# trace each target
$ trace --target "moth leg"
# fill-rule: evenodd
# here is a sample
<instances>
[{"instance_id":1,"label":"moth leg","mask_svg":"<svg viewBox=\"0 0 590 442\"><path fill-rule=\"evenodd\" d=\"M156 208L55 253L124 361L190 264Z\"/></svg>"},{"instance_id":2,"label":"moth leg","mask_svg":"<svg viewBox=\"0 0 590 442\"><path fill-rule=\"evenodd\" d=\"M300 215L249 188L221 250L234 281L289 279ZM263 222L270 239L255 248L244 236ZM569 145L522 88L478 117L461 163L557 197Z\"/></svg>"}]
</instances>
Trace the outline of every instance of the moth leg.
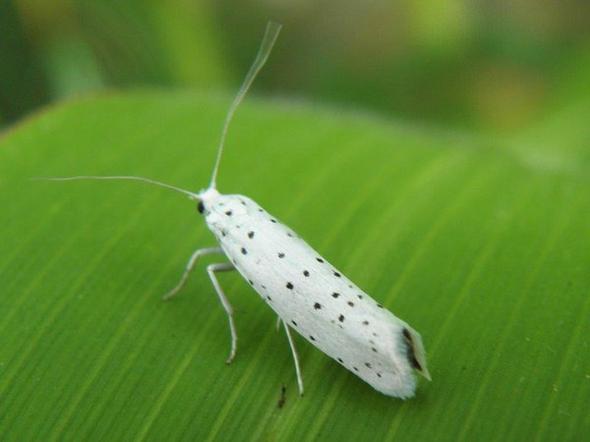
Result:
<instances>
[{"instance_id":1,"label":"moth leg","mask_svg":"<svg viewBox=\"0 0 590 442\"><path fill-rule=\"evenodd\" d=\"M280 316L277 316L276 323L275 325L277 333L279 331L282 320Z\"/></svg>"},{"instance_id":2,"label":"moth leg","mask_svg":"<svg viewBox=\"0 0 590 442\"><path fill-rule=\"evenodd\" d=\"M164 300L168 300L174 296L183 288L187 281L190 274L194 268L198 259L201 257L206 255L219 253L223 254L223 250L219 247L212 247L208 248L204 248L196 250L191 256L187 264L184 272L178 284L171 290L165 294L162 298Z\"/></svg>"},{"instance_id":3,"label":"moth leg","mask_svg":"<svg viewBox=\"0 0 590 442\"><path fill-rule=\"evenodd\" d=\"M224 309L227 314L229 322L231 335L231 347L230 354L226 361L227 365L231 363L235 356L237 348L237 335L233 317L233 309L222 289L215 274L217 272L222 272L236 270L232 263L221 263L219 264L212 264L207 267L207 271Z\"/></svg>"},{"instance_id":4,"label":"moth leg","mask_svg":"<svg viewBox=\"0 0 590 442\"><path fill-rule=\"evenodd\" d=\"M295 366L298 385L300 395L303 396L304 392L303 379L301 373L298 354L293 340L291 335L289 326L282 320L284 326L289 343L292 353L294 361Z\"/></svg>"}]
</instances>

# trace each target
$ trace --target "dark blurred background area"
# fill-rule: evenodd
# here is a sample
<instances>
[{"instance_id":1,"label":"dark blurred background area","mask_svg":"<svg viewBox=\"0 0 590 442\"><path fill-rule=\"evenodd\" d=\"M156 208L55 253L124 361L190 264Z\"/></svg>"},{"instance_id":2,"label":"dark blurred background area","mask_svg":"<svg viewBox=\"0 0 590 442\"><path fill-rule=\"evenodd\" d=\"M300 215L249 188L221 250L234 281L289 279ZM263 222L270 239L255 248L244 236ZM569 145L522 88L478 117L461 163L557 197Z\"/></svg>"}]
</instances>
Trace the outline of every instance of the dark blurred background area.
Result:
<instances>
[{"instance_id":1,"label":"dark blurred background area","mask_svg":"<svg viewBox=\"0 0 590 442\"><path fill-rule=\"evenodd\" d=\"M460 129L509 134L534 125L561 108L574 106L579 102L590 103L590 0L447 0L364 1L262 0L5 0L0 3L0 127L6 127L43 106L79 95L104 91L146 88L188 88L235 91L254 57L268 19L284 23L283 31L269 63L255 85L257 92L373 112L393 118Z\"/></svg>"}]
</instances>

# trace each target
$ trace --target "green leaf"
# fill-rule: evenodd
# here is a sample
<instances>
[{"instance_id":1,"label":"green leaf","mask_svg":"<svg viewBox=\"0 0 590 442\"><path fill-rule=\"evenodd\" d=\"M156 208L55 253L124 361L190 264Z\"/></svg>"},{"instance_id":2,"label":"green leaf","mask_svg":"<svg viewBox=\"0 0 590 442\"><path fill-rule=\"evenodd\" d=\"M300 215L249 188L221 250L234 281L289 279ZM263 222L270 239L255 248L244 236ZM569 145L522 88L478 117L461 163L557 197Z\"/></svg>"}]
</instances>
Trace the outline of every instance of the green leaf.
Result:
<instances>
[{"instance_id":1,"label":"green leaf","mask_svg":"<svg viewBox=\"0 0 590 442\"><path fill-rule=\"evenodd\" d=\"M176 283L192 250L215 243L192 203L179 195L133 182L30 182L29 177L89 174L130 174L147 176L197 191L208 183L221 125L230 98L187 94L141 93L88 99L50 109L15 128L0 141L0 432L3 440L391 440L579 440L590 431L588 400L590 393L590 194L588 161L572 169L569 161L552 164L529 160L530 151L496 141L382 121L370 116L288 103L249 100L237 113L220 171L220 191L248 194L293 228L364 289L423 334L433 382L420 381L416 398L405 401L386 398L298 337L306 389L305 397L298 397L293 365L285 336L274 331L274 315L238 275L222 275L221 282L234 306L240 339L237 358L229 368L223 363L230 347L227 321L201 264L181 296L165 304L159 297ZM286 405L278 407L282 384L286 386Z\"/></svg>"}]
</instances>

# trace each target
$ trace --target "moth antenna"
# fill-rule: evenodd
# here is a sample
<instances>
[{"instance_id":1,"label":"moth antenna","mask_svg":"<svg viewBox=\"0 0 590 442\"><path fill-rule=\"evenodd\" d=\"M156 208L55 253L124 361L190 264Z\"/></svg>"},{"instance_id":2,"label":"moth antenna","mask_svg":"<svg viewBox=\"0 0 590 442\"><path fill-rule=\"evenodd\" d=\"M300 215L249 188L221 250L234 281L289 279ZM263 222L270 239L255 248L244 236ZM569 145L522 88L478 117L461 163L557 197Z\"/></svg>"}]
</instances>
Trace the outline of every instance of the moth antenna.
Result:
<instances>
[{"instance_id":1,"label":"moth antenna","mask_svg":"<svg viewBox=\"0 0 590 442\"><path fill-rule=\"evenodd\" d=\"M221 135L219 146L210 184L210 188L216 189L216 180L228 129L234 113L246 94L257 75L260 70L266 62L281 29L282 25L278 23L270 21L267 24L264 36L256 57L247 74L235 98L230 107L226 117Z\"/></svg>"},{"instance_id":2,"label":"moth antenna","mask_svg":"<svg viewBox=\"0 0 590 442\"><path fill-rule=\"evenodd\" d=\"M192 199L198 200L199 199L197 194L181 188L148 178L133 176L74 176L70 177L46 177L32 178L35 180L58 181L92 180L129 180L138 181L150 184L179 192L188 195Z\"/></svg>"}]
</instances>

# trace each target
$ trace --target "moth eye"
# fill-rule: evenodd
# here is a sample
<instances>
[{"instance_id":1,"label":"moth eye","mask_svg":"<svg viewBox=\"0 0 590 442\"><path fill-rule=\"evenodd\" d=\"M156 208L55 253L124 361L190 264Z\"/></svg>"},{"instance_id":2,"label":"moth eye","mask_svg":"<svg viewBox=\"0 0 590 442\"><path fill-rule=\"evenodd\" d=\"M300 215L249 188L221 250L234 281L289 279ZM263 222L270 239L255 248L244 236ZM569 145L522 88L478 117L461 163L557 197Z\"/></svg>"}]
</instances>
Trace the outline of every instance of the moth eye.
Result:
<instances>
[{"instance_id":1,"label":"moth eye","mask_svg":"<svg viewBox=\"0 0 590 442\"><path fill-rule=\"evenodd\" d=\"M197 209L200 214L204 213L205 208L203 202L201 201L199 201L197 207Z\"/></svg>"}]
</instances>

